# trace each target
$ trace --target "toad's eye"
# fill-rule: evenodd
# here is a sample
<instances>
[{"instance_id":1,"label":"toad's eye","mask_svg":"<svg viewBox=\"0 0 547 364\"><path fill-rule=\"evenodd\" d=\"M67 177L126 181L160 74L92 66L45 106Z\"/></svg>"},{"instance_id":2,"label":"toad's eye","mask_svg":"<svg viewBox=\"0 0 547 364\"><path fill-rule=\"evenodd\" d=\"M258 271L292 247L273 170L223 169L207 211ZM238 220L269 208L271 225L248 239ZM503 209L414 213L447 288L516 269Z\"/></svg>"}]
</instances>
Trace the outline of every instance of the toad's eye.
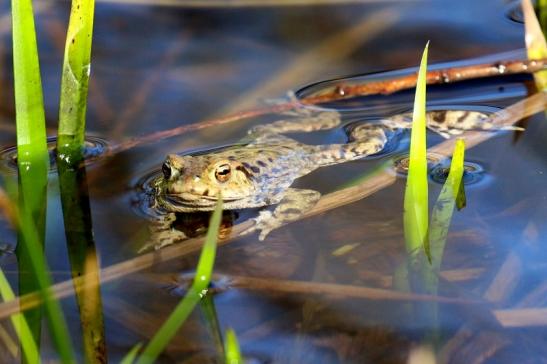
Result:
<instances>
[{"instance_id":1,"label":"toad's eye","mask_svg":"<svg viewBox=\"0 0 547 364\"><path fill-rule=\"evenodd\" d=\"M231 172L231 168L229 164L222 164L216 168L215 175L216 179L220 182L226 182L230 177Z\"/></svg>"},{"instance_id":2,"label":"toad's eye","mask_svg":"<svg viewBox=\"0 0 547 364\"><path fill-rule=\"evenodd\" d=\"M165 178L165 179L169 179L171 176L171 168L169 164L167 163L163 163L162 167L162 171Z\"/></svg>"}]
</instances>

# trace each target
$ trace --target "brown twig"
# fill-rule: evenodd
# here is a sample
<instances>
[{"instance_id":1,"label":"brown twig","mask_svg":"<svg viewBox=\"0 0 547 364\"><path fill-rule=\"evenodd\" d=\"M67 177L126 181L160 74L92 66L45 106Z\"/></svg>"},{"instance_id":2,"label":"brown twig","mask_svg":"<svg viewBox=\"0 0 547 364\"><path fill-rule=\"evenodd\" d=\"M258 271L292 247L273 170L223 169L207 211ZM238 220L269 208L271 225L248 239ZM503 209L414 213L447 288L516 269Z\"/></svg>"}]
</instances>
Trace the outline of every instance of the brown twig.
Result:
<instances>
[{"instance_id":1,"label":"brown twig","mask_svg":"<svg viewBox=\"0 0 547 364\"><path fill-rule=\"evenodd\" d=\"M297 294L308 295L332 295L338 298L360 298L370 300L388 300L437 302L459 304L478 304L484 302L447 297L417 294L384 289L360 286L315 282L287 280L241 276L228 276L231 287L257 291L265 291L275 293Z\"/></svg>"}]
</instances>

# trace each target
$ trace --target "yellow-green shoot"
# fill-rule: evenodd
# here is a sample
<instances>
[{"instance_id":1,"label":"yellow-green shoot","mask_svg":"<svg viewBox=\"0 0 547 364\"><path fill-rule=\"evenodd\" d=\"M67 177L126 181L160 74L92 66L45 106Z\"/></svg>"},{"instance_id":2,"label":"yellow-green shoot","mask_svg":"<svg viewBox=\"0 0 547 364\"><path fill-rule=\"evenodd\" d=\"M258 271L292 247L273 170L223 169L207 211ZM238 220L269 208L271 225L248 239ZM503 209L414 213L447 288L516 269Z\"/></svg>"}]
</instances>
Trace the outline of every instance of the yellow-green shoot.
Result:
<instances>
[{"instance_id":1,"label":"yellow-green shoot","mask_svg":"<svg viewBox=\"0 0 547 364\"><path fill-rule=\"evenodd\" d=\"M58 145L59 157L73 163L79 163L79 158L74 159L71 153L77 153L84 147L85 129L85 119L90 69L90 63L93 27L94 10L95 0L72 0L71 12L66 40L61 84L60 107L58 135Z\"/></svg>"},{"instance_id":2,"label":"yellow-green shoot","mask_svg":"<svg viewBox=\"0 0 547 364\"><path fill-rule=\"evenodd\" d=\"M427 149L426 142L426 77L427 67L428 43L425 48L422 57L418 75L414 105L410 147L408 174L404 199L404 232L406 248L411 257L415 257L420 250L426 246L428 237L428 186L427 163L426 153Z\"/></svg>"},{"instance_id":3,"label":"yellow-green shoot","mask_svg":"<svg viewBox=\"0 0 547 364\"><path fill-rule=\"evenodd\" d=\"M461 189L464 170L465 142L461 139L457 139L455 145L448 176L432 211L429 233L429 241L430 245L426 245L426 253L431 263L434 272L438 272L440 268L448 231L456 202Z\"/></svg>"},{"instance_id":4,"label":"yellow-green shoot","mask_svg":"<svg viewBox=\"0 0 547 364\"><path fill-rule=\"evenodd\" d=\"M239 344L234 330L230 328L226 331L224 351L225 351L225 364L243 364L244 362L241 355L240 350Z\"/></svg>"},{"instance_id":5,"label":"yellow-green shoot","mask_svg":"<svg viewBox=\"0 0 547 364\"><path fill-rule=\"evenodd\" d=\"M192 284L187 293L145 348L136 362L138 364L149 364L154 362L186 320L202 297L206 295L212 275L215 258L219 230L222 214L222 200L220 197L211 218L208 230L198 263L195 276Z\"/></svg>"},{"instance_id":6,"label":"yellow-green shoot","mask_svg":"<svg viewBox=\"0 0 547 364\"><path fill-rule=\"evenodd\" d=\"M522 6L525 28L525 42L529 61L530 60L534 60L547 58L547 43L538 20L535 13L531 0L522 0ZM547 69L534 73L534 78L539 91L543 91L547 90Z\"/></svg>"}]
</instances>

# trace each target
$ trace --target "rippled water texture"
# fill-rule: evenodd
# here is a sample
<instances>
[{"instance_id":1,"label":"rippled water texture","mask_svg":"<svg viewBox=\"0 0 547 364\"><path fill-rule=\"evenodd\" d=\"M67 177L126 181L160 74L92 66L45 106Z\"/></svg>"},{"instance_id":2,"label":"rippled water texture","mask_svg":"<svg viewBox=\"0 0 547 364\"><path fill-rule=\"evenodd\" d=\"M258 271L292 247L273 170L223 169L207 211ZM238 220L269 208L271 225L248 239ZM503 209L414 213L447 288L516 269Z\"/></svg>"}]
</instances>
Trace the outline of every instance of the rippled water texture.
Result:
<instances>
[{"instance_id":1,"label":"rippled water texture","mask_svg":"<svg viewBox=\"0 0 547 364\"><path fill-rule=\"evenodd\" d=\"M430 64L455 65L454 61L480 57L492 61L523 56L523 25L508 18L510 4L502 0L465 1L339 2L335 5L211 8L118 4L114 2L97 2L87 125L93 144L110 156L96 158L87 170L94 238L101 269L101 288L109 363L117 363L135 343L148 341L177 304L196 265L195 243L161 253L136 253L148 241L150 221L158 215L149 196L166 154L184 153L237 143L251 126L286 116L270 115L225 124L111 153L121 143L157 132L272 103L290 90L300 99L340 84L396 76L408 71L381 72L417 66L425 41L430 40ZM405 259L403 224L403 196L409 132L401 132L384 152L375 157L316 170L295 182L295 188L310 188L328 194L388 163L390 182L370 196L275 230L261 243L254 234L227 242L217 252L214 305L221 333L232 326L238 335L243 353L257 363L405 363L411 351L433 336L441 363L535 363L545 361L547 248L547 125L542 113L519 123L526 131L502 131L466 152L465 188L467 207L454 213L445 251L438 294L451 301L438 304L438 324L435 330L425 321L408 314L415 307L432 308L431 304L391 296L397 277L394 273ZM533 88L530 76L518 75L428 87L429 109L458 109L494 112L524 98ZM69 3L35 2L49 136L56 135L60 73ZM347 127L412 110L413 89L392 95L362 97L320 105L340 111L344 126L311 134L290 134L306 144L345 143ZM207 363L216 360L215 337L202 311L197 308L157 362L162 363ZM50 173L46 251L55 282L65 282L70 275L56 173ZM9 26L0 26L1 42L0 142L3 150L15 144L15 133ZM16 234L0 219L0 263L14 287L18 287L15 254ZM61 301L82 363L81 336L77 302L71 293ZM447 161L431 153L429 195L433 204L447 174ZM223 225L225 236L258 212L254 210L226 214ZM13 151L0 158L0 173L5 180L15 181ZM208 215L179 219L199 233L205 232ZM51 356L50 338L45 328L42 351L47 359ZM445 139L429 131L428 143L431 147ZM3 19L9 19L9 3L0 4ZM1 358L11 358L1 341Z\"/></svg>"}]
</instances>

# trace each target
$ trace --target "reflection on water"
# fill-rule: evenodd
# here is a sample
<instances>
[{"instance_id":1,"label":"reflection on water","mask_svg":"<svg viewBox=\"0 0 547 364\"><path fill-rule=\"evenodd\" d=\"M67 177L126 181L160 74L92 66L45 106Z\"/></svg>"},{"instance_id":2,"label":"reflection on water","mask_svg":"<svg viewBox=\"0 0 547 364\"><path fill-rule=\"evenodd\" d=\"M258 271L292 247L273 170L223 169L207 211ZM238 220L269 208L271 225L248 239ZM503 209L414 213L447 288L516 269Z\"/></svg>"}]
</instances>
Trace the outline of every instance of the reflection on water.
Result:
<instances>
[{"instance_id":1,"label":"reflection on water","mask_svg":"<svg viewBox=\"0 0 547 364\"><path fill-rule=\"evenodd\" d=\"M85 146L83 152L84 159L86 164L89 164L103 155L108 151L108 145L107 141L99 137L86 135ZM17 169L17 146L11 146L0 151L0 169L9 172L16 173ZM48 137L48 148L50 163L50 172L56 170L56 160L57 156L56 147L56 137Z\"/></svg>"},{"instance_id":2,"label":"reflection on water","mask_svg":"<svg viewBox=\"0 0 547 364\"><path fill-rule=\"evenodd\" d=\"M414 66L426 40L431 39L431 62L455 60L522 48L522 26L506 19L504 2L490 1L386 3L287 8L195 9L98 4L88 123L90 130L113 146L129 138L203 120L230 108L233 100L245 92L245 102L282 96L283 90L347 75ZM219 249L215 271L230 283L213 296L220 331L234 327L245 355L261 363L402 363L430 330L423 322L407 316L406 303L419 301L420 297L395 298L388 295L394 287L394 270L405 258L402 222L404 178L398 179L366 198L275 230L263 243L254 235L236 239ZM441 271L439 295L461 301L439 304L438 357L445 362L512 363L519 361L537 362L547 355L544 348L545 322L543 309L545 302L547 207L546 125L542 114L527 119L525 132L503 131L465 153L469 168L465 178L468 207L454 214ZM251 124L268 122L280 116L266 116L254 120L233 123L126 150L88 170L89 198L98 263L102 269L118 264L101 288L108 360L116 363L135 343L150 339L180 299L181 288L170 289L181 274L191 274L197 262L193 253L178 254L176 259L161 256L141 271L135 253L147 241L150 216L156 214L143 199L166 154L238 142ZM525 97L531 87L529 76L522 75L431 87L428 99L432 108L453 107L494 111ZM41 9L38 15L39 38L49 126L55 128L62 42L67 3L56 3ZM200 312L195 311L158 362L214 363L217 340ZM388 154L320 169L294 183L296 188L313 188L326 194L406 151L409 135L403 132ZM389 96L368 96L322 105L340 110L345 126L411 110L414 91L408 90ZM46 246L54 280L61 283L70 276L56 174L50 174ZM390 18L393 26L362 42L354 41L343 57L324 58L330 49L321 48L323 39L366 29L356 25L386 9L399 15ZM5 71L0 74L0 137L3 146L14 144L8 34L2 27L1 58ZM294 137L311 144L343 143L347 132L342 128ZM78 351L82 353L76 296L70 295L62 301ZM0 260L12 283L16 283L15 257L4 253ZM0 243L15 246L15 236L0 219ZM297 94L300 98L337 83L328 81L304 87ZM188 224L181 215L179 222L197 232L204 231L206 216ZM431 179L442 183L446 173L445 163L433 166ZM234 224L244 222L257 211L239 211ZM428 133L430 146L443 141L443 137ZM430 183L430 194L437 196L442 185ZM314 65L308 68L299 57L305 52ZM11 179L9 169L1 168L2 175ZM363 287L381 290L362 292ZM399 173L405 164L399 158ZM3 165L14 162L9 156Z\"/></svg>"}]
</instances>

